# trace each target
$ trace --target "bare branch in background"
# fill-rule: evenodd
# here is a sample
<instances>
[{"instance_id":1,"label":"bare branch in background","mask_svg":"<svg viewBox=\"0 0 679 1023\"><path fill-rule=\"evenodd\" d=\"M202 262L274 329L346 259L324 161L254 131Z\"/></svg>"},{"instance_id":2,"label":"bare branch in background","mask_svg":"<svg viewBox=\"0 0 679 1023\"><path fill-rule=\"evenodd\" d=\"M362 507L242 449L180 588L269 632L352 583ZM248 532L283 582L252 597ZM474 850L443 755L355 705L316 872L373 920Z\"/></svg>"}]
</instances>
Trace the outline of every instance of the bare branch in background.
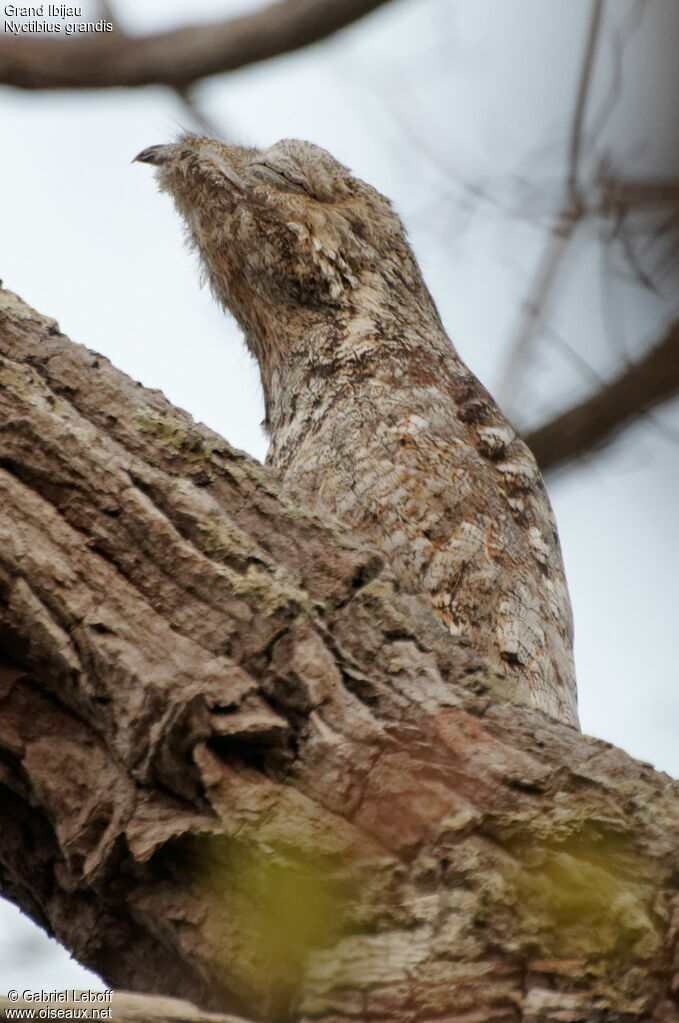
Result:
<instances>
[{"instance_id":1,"label":"bare branch in background","mask_svg":"<svg viewBox=\"0 0 679 1023\"><path fill-rule=\"evenodd\" d=\"M589 30L577 93L569 146L568 173L567 184L568 192L572 200L577 198L579 190L580 155L584 136L584 125L587 106L599 42L604 0L593 0Z\"/></svg>"},{"instance_id":2,"label":"bare branch in background","mask_svg":"<svg viewBox=\"0 0 679 1023\"><path fill-rule=\"evenodd\" d=\"M674 321L661 340L615 379L589 398L524 437L544 472L583 455L606 443L618 431L652 407L679 393L679 321Z\"/></svg>"},{"instance_id":3,"label":"bare branch in background","mask_svg":"<svg viewBox=\"0 0 679 1023\"><path fill-rule=\"evenodd\" d=\"M219 137L220 131L197 102L194 90L191 84L181 86L171 86L188 117L189 125L212 137ZM115 3L110 0L99 0L99 15L115 25L119 33L126 34L121 28L120 20Z\"/></svg>"},{"instance_id":4,"label":"bare branch in background","mask_svg":"<svg viewBox=\"0 0 679 1023\"><path fill-rule=\"evenodd\" d=\"M223 137L225 132L216 125L197 101L194 86L174 87L173 91L181 103L192 124L204 134L213 138Z\"/></svg>"},{"instance_id":5,"label":"bare branch in background","mask_svg":"<svg viewBox=\"0 0 679 1023\"><path fill-rule=\"evenodd\" d=\"M508 345L505 361L505 368L498 390L501 402L509 408L510 414L514 414L515 402L508 397L517 393L517 385L533 353L550 310L550 300L565 257L577 227L582 219L582 210L567 200L560 211L535 271L526 296L521 304L518 321Z\"/></svg>"},{"instance_id":6,"label":"bare branch in background","mask_svg":"<svg viewBox=\"0 0 679 1023\"><path fill-rule=\"evenodd\" d=\"M601 29L604 0L593 0L590 22L574 109L569 144L567 175L562 202L544 252L538 264L526 298L522 303L517 323L508 346L504 370L499 388L501 401L508 406L511 414L513 403L508 396L516 394L518 382L521 378L538 342L540 329L546 318L553 289L576 229L584 214L579 182L580 163L584 133L584 123Z\"/></svg>"},{"instance_id":7,"label":"bare branch in background","mask_svg":"<svg viewBox=\"0 0 679 1023\"><path fill-rule=\"evenodd\" d=\"M647 289L660 294L662 281L676 265L679 245L679 180L675 177L624 179L619 171L603 162L597 183L598 197L594 213L613 223L612 239L619 241L627 264L638 281Z\"/></svg>"},{"instance_id":8,"label":"bare branch in background","mask_svg":"<svg viewBox=\"0 0 679 1023\"><path fill-rule=\"evenodd\" d=\"M254 13L209 24L197 25L141 37L128 36L122 32L86 34L62 41L39 37L19 38L0 34L0 82L26 89L72 89L126 87L151 84L166 84L181 89L203 77L230 71L302 48L330 36L391 0L281 0Z\"/></svg>"}]
</instances>

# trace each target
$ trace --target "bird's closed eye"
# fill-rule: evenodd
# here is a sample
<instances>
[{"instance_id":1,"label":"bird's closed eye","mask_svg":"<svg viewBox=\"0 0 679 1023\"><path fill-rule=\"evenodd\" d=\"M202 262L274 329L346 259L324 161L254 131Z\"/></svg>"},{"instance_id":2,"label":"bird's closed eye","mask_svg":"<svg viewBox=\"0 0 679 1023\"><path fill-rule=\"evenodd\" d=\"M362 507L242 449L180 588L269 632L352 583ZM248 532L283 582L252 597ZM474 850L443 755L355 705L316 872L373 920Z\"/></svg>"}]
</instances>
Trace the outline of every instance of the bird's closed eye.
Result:
<instances>
[{"instance_id":1,"label":"bird's closed eye","mask_svg":"<svg viewBox=\"0 0 679 1023\"><path fill-rule=\"evenodd\" d=\"M281 190L302 193L309 192L308 186L301 174L297 174L287 168L280 168L267 161L254 161L251 165L255 173L263 179L272 184Z\"/></svg>"}]
</instances>

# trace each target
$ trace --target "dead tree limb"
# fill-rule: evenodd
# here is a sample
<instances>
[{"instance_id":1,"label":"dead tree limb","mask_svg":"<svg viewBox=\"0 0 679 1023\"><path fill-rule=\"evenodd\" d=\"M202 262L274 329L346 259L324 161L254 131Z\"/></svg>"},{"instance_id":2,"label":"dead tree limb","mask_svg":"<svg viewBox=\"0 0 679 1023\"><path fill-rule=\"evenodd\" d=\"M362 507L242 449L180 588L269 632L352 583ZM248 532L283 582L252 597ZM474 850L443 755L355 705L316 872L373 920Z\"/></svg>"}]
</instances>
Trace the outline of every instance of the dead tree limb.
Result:
<instances>
[{"instance_id":1,"label":"dead tree limb","mask_svg":"<svg viewBox=\"0 0 679 1023\"><path fill-rule=\"evenodd\" d=\"M526 441L544 472L596 450L627 425L655 406L679 394L679 321L674 321L656 344L639 359L627 366L619 376L582 402L525 436Z\"/></svg>"},{"instance_id":2,"label":"dead tree limb","mask_svg":"<svg viewBox=\"0 0 679 1023\"><path fill-rule=\"evenodd\" d=\"M0 294L0 888L112 987L183 996L206 1008L262 1019L513 1021L678 1021L675 949L679 925L679 786L612 747L511 702L503 682L443 630L424 601L400 594L376 555L281 496L270 472L88 350L70 343L51 322L8 292Z\"/></svg>"},{"instance_id":3,"label":"dead tree limb","mask_svg":"<svg viewBox=\"0 0 679 1023\"><path fill-rule=\"evenodd\" d=\"M6 32L0 36L0 83L30 90L128 87L153 84L164 84L182 90L203 77L230 71L302 48L324 39L388 2L383 0L279 0L264 8L242 16L139 37L129 36L119 31L81 34L62 40L40 37L16 37Z\"/></svg>"}]
</instances>

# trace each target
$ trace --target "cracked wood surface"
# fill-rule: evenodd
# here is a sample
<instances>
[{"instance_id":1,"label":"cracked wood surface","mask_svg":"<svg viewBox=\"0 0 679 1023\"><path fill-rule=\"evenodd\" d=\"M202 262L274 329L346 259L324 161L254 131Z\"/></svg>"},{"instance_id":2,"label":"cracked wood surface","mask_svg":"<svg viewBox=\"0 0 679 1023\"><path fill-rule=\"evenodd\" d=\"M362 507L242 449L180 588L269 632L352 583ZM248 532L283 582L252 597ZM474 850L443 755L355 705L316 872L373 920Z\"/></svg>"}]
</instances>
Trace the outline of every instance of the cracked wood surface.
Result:
<instances>
[{"instance_id":1,"label":"cracked wood surface","mask_svg":"<svg viewBox=\"0 0 679 1023\"><path fill-rule=\"evenodd\" d=\"M1 890L114 987L186 997L202 1007L256 1019L514 1021L677 1021L679 790L676 783L610 746L511 701L505 683L467 647L446 634L423 599L402 594L375 552L356 547L339 525L322 522L281 494L275 475L97 356L63 337L55 324L3 290L0 301L0 878Z\"/></svg>"}]
</instances>

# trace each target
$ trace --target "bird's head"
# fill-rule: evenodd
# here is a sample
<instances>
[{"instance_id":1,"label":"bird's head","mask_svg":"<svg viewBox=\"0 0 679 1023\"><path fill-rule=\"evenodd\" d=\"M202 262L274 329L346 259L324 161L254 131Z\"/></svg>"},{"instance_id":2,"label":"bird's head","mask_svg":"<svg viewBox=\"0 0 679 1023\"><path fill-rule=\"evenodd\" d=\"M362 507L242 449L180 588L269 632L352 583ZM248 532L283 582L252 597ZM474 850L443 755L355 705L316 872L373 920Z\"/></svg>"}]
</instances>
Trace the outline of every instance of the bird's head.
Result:
<instances>
[{"instance_id":1,"label":"bird's head","mask_svg":"<svg viewBox=\"0 0 679 1023\"><path fill-rule=\"evenodd\" d=\"M155 166L160 188L170 194L187 225L189 237L201 255L212 288L218 300L232 311L248 333L261 330L268 315L283 317L305 310L317 314L350 306L356 290L377 273L389 275L392 268L400 281L413 260L401 222L386 197L354 176L322 147L303 141L285 139L266 149L246 148L187 133L175 143L145 148L135 159Z\"/></svg>"}]
</instances>

